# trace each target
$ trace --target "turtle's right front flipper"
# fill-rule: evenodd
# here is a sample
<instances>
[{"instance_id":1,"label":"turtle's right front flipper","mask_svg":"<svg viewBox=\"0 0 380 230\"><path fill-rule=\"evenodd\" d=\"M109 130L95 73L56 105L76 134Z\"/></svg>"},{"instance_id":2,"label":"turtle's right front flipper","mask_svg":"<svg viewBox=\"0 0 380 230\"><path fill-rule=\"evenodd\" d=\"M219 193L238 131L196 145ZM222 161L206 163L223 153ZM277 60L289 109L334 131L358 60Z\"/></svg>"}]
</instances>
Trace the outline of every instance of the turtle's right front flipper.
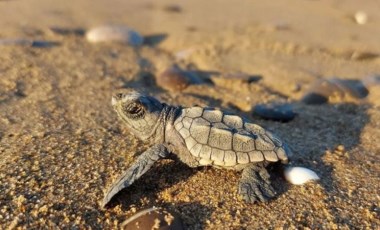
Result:
<instances>
[{"instance_id":1,"label":"turtle's right front flipper","mask_svg":"<svg viewBox=\"0 0 380 230\"><path fill-rule=\"evenodd\" d=\"M107 191L101 205L103 208L107 205L112 198L114 196L120 191L125 188L129 187L133 182L139 178L152 167L153 164L160 159L165 157L168 155L168 151L166 149L163 145L155 145L140 155L132 165L115 181Z\"/></svg>"}]
</instances>

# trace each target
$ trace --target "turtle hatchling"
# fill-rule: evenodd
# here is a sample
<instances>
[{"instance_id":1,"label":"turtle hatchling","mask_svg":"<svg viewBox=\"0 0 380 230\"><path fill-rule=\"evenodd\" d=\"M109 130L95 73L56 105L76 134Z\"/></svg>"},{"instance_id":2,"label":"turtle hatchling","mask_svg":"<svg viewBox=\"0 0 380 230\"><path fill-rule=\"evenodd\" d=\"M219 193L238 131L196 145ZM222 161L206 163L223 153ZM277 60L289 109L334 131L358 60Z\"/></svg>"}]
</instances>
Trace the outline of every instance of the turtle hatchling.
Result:
<instances>
[{"instance_id":1,"label":"turtle hatchling","mask_svg":"<svg viewBox=\"0 0 380 230\"><path fill-rule=\"evenodd\" d=\"M155 162L172 154L176 155L178 159L190 167L210 166L241 171L241 178L238 185L238 192L246 202L252 203L257 202L264 202L276 196L276 192L271 185L270 176L266 169L268 165L277 162L288 164L288 157L291 153L287 145L274 135L261 127L241 117L215 109L199 107L180 107L168 105L159 101L153 97L135 92L131 93L120 93L112 96L112 105L120 118L129 129L132 134L143 140L151 140L153 146L140 155L131 165L111 186L107 191L102 203L103 208L110 201L113 196L123 189L128 187L150 169Z\"/></svg>"}]
</instances>

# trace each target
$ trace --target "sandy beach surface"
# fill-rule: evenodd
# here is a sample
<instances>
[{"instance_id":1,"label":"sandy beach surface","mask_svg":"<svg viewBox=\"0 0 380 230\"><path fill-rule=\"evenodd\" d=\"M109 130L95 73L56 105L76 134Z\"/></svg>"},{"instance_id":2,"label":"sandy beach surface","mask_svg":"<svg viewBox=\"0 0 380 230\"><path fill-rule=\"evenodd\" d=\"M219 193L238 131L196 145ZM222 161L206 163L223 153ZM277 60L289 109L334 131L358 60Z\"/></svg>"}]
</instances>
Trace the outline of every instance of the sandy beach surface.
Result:
<instances>
[{"instance_id":1,"label":"sandy beach surface","mask_svg":"<svg viewBox=\"0 0 380 230\"><path fill-rule=\"evenodd\" d=\"M187 229L380 229L380 85L373 83L367 85L369 95L362 99L351 97L332 97L327 104L309 105L299 101L316 80L333 78L362 80L380 74L380 2L375 0L311 1L307 0L261 1L238 0L148 1L133 0L125 1L88 1L8 0L0 3L0 229L114 229L137 211L154 206L177 212ZM293 164L310 168L321 177L321 181L300 186L291 185L278 174L273 174L273 185L280 195L276 199L264 204L245 204L237 194L238 172L208 168L193 169L170 159L162 160L137 182L117 196L105 210L99 206L106 188L150 145L132 136L119 120L111 105L111 94L131 89L146 92L170 104L186 106L199 105L225 109L246 117L280 136L294 151ZM85 39L83 32L93 27L104 24L127 25L147 38L144 45L136 48L118 43L92 44ZM156 84L155 77L174 64L195 74L204 81L176 92L167 91ZM252 113L254 104L290 103L298 116L290 122L279 122L263 119ZM368 16L364 24L357 24L354 15L360 11ZM221 76L253 76L251 81L232 80ZM36 43L8 44L9 39L25 39Z\"/></svg>"}]
</instances>

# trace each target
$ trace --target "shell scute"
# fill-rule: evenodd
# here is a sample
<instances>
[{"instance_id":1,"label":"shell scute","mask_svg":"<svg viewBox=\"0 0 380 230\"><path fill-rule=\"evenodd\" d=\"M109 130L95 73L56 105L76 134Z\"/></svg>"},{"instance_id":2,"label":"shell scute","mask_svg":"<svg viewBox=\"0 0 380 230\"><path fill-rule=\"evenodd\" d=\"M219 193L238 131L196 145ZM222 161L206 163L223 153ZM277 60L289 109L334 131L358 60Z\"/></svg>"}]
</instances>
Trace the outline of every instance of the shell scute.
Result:
<instances>
[{"instance_id":1,"label":"shell scute","mask_svg":"<svg viewBox=\"0 0 380 230\"><path fill-rule=\"evenodd\" d=\"M279 160L286 164L288 158L289 150L281 140L270 132L255 124L247 122L239 116L226 114L218 110L206 109L200 107L184 108L181 114L174 123L175 128L185 140L186 146L190 153L197 158L201 165L207 165L211 164L228 167L232 167L239 164L257 163L262 161L275 162Z\"/></svg>"}]
</instances>

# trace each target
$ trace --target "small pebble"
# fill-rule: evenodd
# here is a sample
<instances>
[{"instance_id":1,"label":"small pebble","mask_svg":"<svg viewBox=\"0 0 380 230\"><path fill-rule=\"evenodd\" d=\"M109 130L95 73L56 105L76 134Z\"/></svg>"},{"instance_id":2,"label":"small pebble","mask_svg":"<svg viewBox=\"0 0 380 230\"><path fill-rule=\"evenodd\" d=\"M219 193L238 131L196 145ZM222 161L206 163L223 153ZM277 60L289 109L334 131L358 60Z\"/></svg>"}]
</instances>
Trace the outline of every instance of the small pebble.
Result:
<instances>
[{"instance_id":1,"label":"small pebble","mask_svg":"<svg viewBox=\"0 0 380 230\"><path fill-rule=\"evenodd\" d=\"M306 104L310 104L314 105L327 103L328 102L328 98L325 96L321 95L317 93L308 93L302 98L302 102L304 102Z\"/></svg>"},{"instance_id":2,"label":"small pebble","mask_svg":"<svg viewBox=\"0 0 380 230\"><path fill-rule=\"evenodd\" d=\"M96 27L90 30L86 33L86 37L88 41L93 43L104 42L118 42L128 44L132 46L139 46L143 44L143 38L140 34L126 26L110 25L102 26Z\"/></svg>"},{"instance_id":3,"label":"small pebble","mask_svg":"<svg viewBox=\"0 0 380 230\"><path fill-rule=\"evenodd\" d=\"M148 209L138 212L128 219L121 224L121 229L126 229L130 230L139 229L144 229L177 230L182 230L184 229L182 221L178 215L162 209L153 207L153 208Z\"/></svg>"},{"instance_id":4,"label":"small pebble","mask_svg":"<svg viewBox=\"0 0 380 230\"><path fill-rule=\"evenodd\" d=\"M186 72L175 66L174 66L167 69L157 76L156 77L156 83L161 87L169 91L176 92L181 91L188 87L191 83L191 81L190 77Z\"/></svg>"},{"instance_id":5,"label":"small pebble","mask_svg":"<svg viewBox=\"0 0 380 230\"><path fill-rule=\"evenodd\" d=\"M366 24L368 20L368 16L365 12L361 11L359 11L355 13L354 18L357 24L362 25Z\"/></svg>"},{"instance_id":6,"label":"small pebble","mask_svg":"<svg viewBox=\"0 0 380 230\"><path fill-rule=\"evenodd\" d=\"M320 179L317 174L313 171L309 169L302 167L287 167L284 172L284 177L285 175L286 180L292 184L297 185L301 185L308 182L309 181L314 180L318 180Z\"/></svg>"},{"instance_id":7,"label":"small pebble","mask_svg":"<svg viewBox=\"0 0 380 230\"><path fill-rule=\"evenodd\" d=\"M271 105L259 104L254 107L254 113L262 118L277 121L287 122L293 120L297 114L294 112L292 106L288 104L278 105Z\"/></svg>"}]
</instances>

